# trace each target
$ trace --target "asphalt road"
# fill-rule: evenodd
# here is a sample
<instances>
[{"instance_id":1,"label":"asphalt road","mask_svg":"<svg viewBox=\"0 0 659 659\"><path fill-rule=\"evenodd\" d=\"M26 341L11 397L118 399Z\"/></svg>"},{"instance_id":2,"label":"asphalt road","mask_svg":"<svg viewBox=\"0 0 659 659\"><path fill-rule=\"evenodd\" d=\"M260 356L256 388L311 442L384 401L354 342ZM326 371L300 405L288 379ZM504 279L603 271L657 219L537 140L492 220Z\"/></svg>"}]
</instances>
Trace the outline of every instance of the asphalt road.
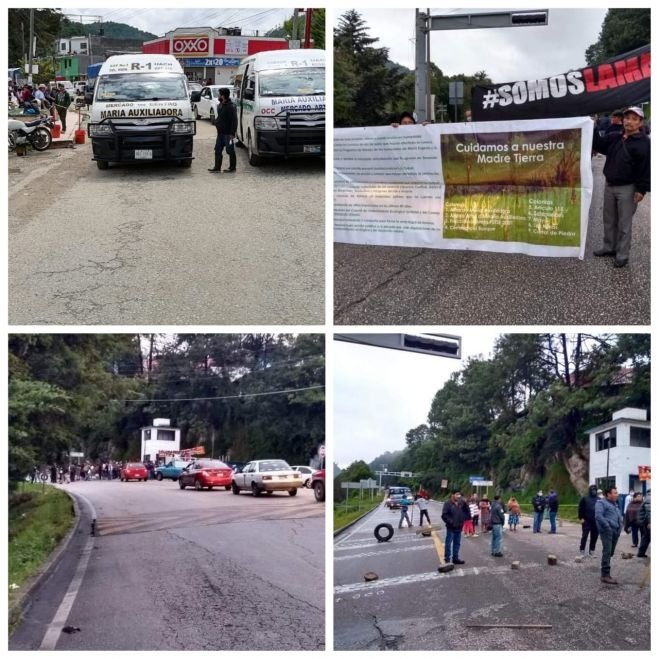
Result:
<instances>
[{"instance_id":1,"label":"asphalt road","mask_svg":"<svg viewBox=\"0 0 659 659\"><path fill-rule=\"evenodd\" d=\"M592 251L602 246L603 156L593 158L594 190L590 214L585 259L536 257L483 252L339 244L334 245L334 289L335 323L342 325L446 325L551 325L555 324L612 325L650 325L650 253L651 195L647 195L635 214L630 265L625 268L613 269L612 259L592 257Z\"/></svg>"},{"instance_id":2,"label":"asphalt road","mask_svg":"<svg viewBox=\"0 0 659 659\"><path fill-rule=\"evenodd\" d=\"M612 575L619 580L619 586L606 586L599 581L600 542L597 546L598 556L576 563L581 528L565 522L555 535L548 535L548 522L539 536L519 526L517 533L504 532L503 559L490 556L490 534L462 540L461 557L466 563L443 575L438 573L439 559L432 539L416 535L413 529L397 530L399 511L389 511L382 506L334 540L334 650L566 650L650 650L650 587L638 588L647 567L642 559L621 560L620 552L630 550L631 538L623 534L612 565ZM552 630L466 628L467 624L551 624ZM391 522L396 531L391 541L379 544L372 533L377 523ZM440 538L445 539L439 503L431 502L429 512L432 522L442 527ZM558 566L547 566L549 552L558 556ZM373 570L380 578L367 583L363 576ZM510 566L513 560L521 560L521 569L515 572ZM413 524L419 518L415 509Z\"/></svg>"},{"instance_id":3,"label":"asphalt road","mask_svg":"<svg viewBox=\"0 0 659 659\"><path fill-rule=\"evenodd\" d=\"M300 490L295 498L283 492L257 498L247 494L236 496L224 490L203 491L181 490L173 481L124 482L76 482L65 487L91 501L98 515L98 536L90 539L88 506L82 505L85 519L68 550L35 594L20 626L9 641L10 650L39 650L50 626L55 633L57 650L323 650L325 641L324 552L324 505L316 503L312 490ZM69 615L51 625L78 568L87 553L89 561ZM79 632L57 635L64 626L80 628Z\"/></svg>"},{"instance_id":4,"label":"asphalt road","mask_svg":"<svg viewBox=\"0 0 659 659\"><path fill-rule=\"evenodd\" d=\"M246 149L237 149L237 174L211 174L215 129L205 120L198 121L194 160L189 170L165 163L112 165L108 171L99 171L91 158L91 144L27 155L24 159L9 153L9 318L11 324L322 324L324 320L324 274L325 180L323 160L272 160L257 168L247 164Z\"/></svg>"}]
</instances>

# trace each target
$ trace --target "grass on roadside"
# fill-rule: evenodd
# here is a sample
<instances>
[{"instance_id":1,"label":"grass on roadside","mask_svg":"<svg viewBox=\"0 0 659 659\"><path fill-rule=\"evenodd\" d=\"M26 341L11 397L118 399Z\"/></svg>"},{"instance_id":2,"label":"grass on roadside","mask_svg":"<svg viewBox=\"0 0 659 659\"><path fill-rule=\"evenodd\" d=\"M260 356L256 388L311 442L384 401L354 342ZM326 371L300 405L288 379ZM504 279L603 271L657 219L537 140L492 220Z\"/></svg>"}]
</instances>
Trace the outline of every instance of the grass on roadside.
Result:
<instances>
[{"instance_id":1,"label":"grass on roadside","mask_svg":"<svg viewBox=\"0 0 659 659\"><path fill-rule=\"evenodd\" d=\"M360 501L358 498L351 499L346 507L346 501L334 503L334 530L338 530L378 506L382 502L382 498L378 496L372 500L365 498Z\"/></svg>"},{"instance_id":2,"label":"grass on roadside","mask_svg":"<svg viewBox=\"0 0 659 659\"><path fill-rule=\"evenodd\" d=\"M71 499L62 491L47 485L43 489L41 484L21 483L18 490L9 493L9 531L8 540L9 578L9 607L13 605L13 591L18 591L17 586L21 587L36 573L70 529L74 521L74 509Z\"/></svg>"}]
</instances>

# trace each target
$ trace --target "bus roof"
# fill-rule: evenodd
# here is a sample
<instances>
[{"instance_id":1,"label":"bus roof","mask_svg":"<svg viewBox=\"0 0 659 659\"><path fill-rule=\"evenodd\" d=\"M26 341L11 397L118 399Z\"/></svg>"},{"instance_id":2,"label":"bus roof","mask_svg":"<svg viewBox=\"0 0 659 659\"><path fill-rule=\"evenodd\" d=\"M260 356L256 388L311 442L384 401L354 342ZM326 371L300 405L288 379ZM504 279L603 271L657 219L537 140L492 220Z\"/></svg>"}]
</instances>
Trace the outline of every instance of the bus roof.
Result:
<instances>
[{"instance_id":1,"label":"bus roof","mask_svg":"<svg viewBox=\"0 0 659 659\"><path fill-rule=\"evenodd\" d=\"M108 75L132 72L141 73L178 73L183 74L183 70L178 60L173 55L159 55L134 53L132 54L111 56L103 63L100 71L100 75Z\"/></svg>"},{"instance_id":2,"label":"bus roof","mask_svg":"<svg viewBox=\"0 0 659 659\"><path fill-rule=\"evenodd\" d=\"M315 67L325 67L325 51L318 49L291 49L287 50L278 50L261 52L244 59L243 64L250 63L255 71L274 69Z\"/></svg>"}]
</instances>

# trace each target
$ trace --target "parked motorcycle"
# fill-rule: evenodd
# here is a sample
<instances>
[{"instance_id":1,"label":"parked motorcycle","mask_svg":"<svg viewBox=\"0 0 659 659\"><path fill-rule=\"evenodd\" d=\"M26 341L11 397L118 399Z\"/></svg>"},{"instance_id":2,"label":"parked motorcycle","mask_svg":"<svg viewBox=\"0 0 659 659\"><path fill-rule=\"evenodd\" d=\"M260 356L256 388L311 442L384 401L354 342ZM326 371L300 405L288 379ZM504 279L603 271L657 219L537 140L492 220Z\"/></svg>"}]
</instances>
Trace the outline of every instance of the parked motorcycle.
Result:
<instances>
[{"instance_id":1,"label":"parked motorcycle","mask_svg":"<svg viewBox=\"0 0 659 659\"><path fill-rule=\"evenodd\" d=\"M51 117L45 116L31 122L26 123L22 121L10 118L8 122L9 142L9 151L15 150L17 146L27 144L31 145L36 151L45 151L52 145L52 137L51 130L54 124Z\"/></svg>"}]
</instances>

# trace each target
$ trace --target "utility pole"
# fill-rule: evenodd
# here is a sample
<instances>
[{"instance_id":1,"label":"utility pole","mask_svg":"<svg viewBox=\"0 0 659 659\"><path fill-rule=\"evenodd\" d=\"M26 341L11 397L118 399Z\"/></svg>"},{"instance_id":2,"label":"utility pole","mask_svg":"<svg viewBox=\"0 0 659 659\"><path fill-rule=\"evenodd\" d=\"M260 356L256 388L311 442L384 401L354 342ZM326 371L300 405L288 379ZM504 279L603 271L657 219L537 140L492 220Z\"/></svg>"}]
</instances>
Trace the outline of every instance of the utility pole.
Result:
<instances>
[{"instance_id":1,"label":"utility pole","mask_svg":"<svg viewBox=\"0 0 659 659\"><path fill-rule=\"evenodd\" d=\"M428 30L426 33L426 107L426 121L431 121L432 117L432 110L431 106L432 100L430 59L430 34ZM427 15L430 16L430 7L427 10Z\"/></svg>"},{"instance_id":2,"label":"utility pole","mask_svg":"<svg viewBox=\"0 0 659 659\"><path fill-rule=\"evenodd\" d=\"M307 7L306 11L305 22L305 31L304 48L307 49L311 48L311 29L313 9Z\"/></svg>"},{"instance_id":3,"label":"utility pole","mask_svg":"<svg viewBox=\"0 0 659 659\"><path fill-rule=\"evenodd\" d=\"M33 68L33 50L34 28L34 9L30 9L29 28L29 42L28 40L29 55L28 59L29 63L28 76L28 84L32 84L33 80L32 74Z\"/></svg>"},{"instance_id":4,"label":"utility pole","mask_svg":"<svg viewBox=\"0 0 659 659\"><path fill-rule=\"evenodd\" d=\"M295 7L293 16L292 33L292 41L296 41L297 39L297 31L298 33L297 26L298 21L299 9Z\"/></svg>"},{"instance_id":5,"label":"utility pole","mask_svg":"<svg viewBox=\"0 0 659 659\"><path fill-rule=\"evenodd\" d=\"M425 40L429 38L429 32L427 28L427 23L428 15L423 13L416 8L415 25L416 38L415 43L415 106L416 118L419 123L425 121L429 118L426 114L427 102L427 97L429 93L428 82L428 70L427 49Z\"/></svg>"}]
</instances>

